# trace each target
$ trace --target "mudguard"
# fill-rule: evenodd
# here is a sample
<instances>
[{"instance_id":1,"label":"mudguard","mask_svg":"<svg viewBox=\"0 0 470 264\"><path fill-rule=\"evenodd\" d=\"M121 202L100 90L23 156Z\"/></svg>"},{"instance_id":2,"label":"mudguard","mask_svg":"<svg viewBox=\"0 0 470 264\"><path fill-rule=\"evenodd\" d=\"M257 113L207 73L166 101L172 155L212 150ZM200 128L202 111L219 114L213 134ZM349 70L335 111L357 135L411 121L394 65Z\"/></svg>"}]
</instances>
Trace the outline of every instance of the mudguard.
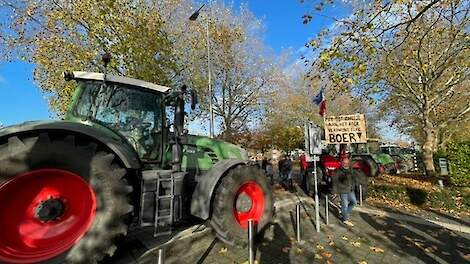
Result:
<instances>
[{"instance_id":1,"label":"mudguard","mask_svg":"<svg viewBox=\"0 0 470 264\"><path fill-rule=\"evenodd\" d=\"M216 187L221 178L232 168L238 165L245 164L247 162L242 160L236 159L227 159L218 162L208 171L202 175L197 177L197 184L193 193L191 203L191 214L204 220L208 219L210 215L211 199L214 193Z\"/></svg>"},{"instance_id":2,"label":"mudguard","mask_svg":"<svg viewBox=\"0 0 470 264\"><path fill-rule=\"evenodd\" d=\"M55 131L71 132L89 137L104 145L112 151L122 161L124 166L129 169L137 169L141 168L141 164L137 154L131 145L110 130L108 133L103 129L99 129L82 123L66 121L31 121L20 124L0 129L0 141L6 137L23 134L28 134Z\"/></svg>"}]
</instances>

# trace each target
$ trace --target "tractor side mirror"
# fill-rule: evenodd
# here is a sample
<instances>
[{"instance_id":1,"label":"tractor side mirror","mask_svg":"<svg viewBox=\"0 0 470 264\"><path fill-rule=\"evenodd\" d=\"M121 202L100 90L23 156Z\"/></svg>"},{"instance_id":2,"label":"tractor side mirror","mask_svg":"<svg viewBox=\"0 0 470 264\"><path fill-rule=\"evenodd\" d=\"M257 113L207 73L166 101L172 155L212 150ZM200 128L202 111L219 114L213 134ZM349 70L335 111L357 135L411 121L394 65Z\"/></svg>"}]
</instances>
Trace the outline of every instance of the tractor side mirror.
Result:
<instances>
[{"instance_id":1,"label":"tractor side mirror","mask_svg":"<svg viewBox=\"0 0 470 264\"><path fill-rule=\"evenodd\" d=\"M198 100L197 93L193 88L190 92L191 100L191 109L194 110L195 110L197 103L198 105Z\"/></svg>"}]
</instances>

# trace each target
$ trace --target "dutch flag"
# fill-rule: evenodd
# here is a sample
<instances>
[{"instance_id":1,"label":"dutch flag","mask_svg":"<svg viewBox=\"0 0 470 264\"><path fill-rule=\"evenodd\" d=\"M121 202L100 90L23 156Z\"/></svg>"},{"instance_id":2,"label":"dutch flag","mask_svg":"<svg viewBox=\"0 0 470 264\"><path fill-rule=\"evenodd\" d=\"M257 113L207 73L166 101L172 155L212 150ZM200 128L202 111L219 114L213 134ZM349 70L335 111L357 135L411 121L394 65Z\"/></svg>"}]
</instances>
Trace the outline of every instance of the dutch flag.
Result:
<instances>
[{"instance_id":1,"label":"dutch flag","mask_svg":"<svg viewBox=\"0 0 470 264\"><path fill-rule=\"evenodd\" d=\"M321 88L320 92L314 97L312 101L317 105L319 105L319 112L320 116L324 116L326 112L326 103L324 93L324 88Z\"/></svg>"}]
</instances>

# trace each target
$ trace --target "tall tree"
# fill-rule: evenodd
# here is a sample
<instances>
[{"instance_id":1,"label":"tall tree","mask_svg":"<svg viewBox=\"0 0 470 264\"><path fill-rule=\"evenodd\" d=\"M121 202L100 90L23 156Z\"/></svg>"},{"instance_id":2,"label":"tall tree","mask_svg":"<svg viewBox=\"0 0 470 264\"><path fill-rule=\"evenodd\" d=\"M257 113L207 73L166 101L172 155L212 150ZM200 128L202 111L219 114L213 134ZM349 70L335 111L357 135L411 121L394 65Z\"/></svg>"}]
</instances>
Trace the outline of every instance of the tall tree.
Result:
<instances>
[{"instance_id":1,"label":"tall tree","mask_svg":"<svg viewBox=\"0 0 470 264\"><path fill-rule=\"evenodd\" d=\"M249 128L250 123L261 111L261 102L267 93L275 78L276 60L265 45L263 38L263 26L260 20L256 18L244 4L238 10L219 1L213 1L211 6L205 6L199 18L189 25L188 31L195 33L188 38L187 44L197 47L185 53L186 66L186 74L190 75L194 86L198 88L203 97L201 101L204 117L208 118L209 108L208 79L208 63L200 58L207 58L207 52L206 48L209 43L210 49L211 77L213 110L223 138L227 140L234 140L237 134ZM209 42L207 43L206 28L209 23Z\"/></svg>"},{"instance_id":2,"label":"tall tree","mask_svg":"<svg viewBox=\"0 0 470 264\"><path fill-rule=\"evenodd\" d=\"M43 0L39 1L25 0L1 0L0 5L0 10L11 16L2 27L1 49L3 57L12 58L18 57L35 64L34 77L40 88L48 97L51 109L60 115L65 112L74 89L73 85L64 81L61 72L75 70L102 71L100 58L103 53L108 52L113 56L109 71L118 74L141 79L165 85L170 85L178 69L172 49L172 44L163 28L164 22L158 8L160 1L131 1L113 0L93 1Z\"/></svg>"},{"instance_id":3,"label":"tall tree","mask_svg":"<svg viewBox=\"0 0 470 264\"><path fill-rule=\"evenodd\" d=\"M469 35L468 31L470 2L466 1L450 0L448 1L393 1L387 2L377 1L371 4L358 6L352 16L339 22L330 45L323 49L314 65L323 69L322 73L333 80L337 91L351 90L356 94L367 96L374 101L379 101L392 120L400 122L408 131L422 135L425 167L428 175L434 175L433 152L439 139L439 134L457 122L468 121L470 109L467 91L469 74ZM326 39L325 34L310 42L322 47L321 41Z\"/></svg>"}]
</instances>

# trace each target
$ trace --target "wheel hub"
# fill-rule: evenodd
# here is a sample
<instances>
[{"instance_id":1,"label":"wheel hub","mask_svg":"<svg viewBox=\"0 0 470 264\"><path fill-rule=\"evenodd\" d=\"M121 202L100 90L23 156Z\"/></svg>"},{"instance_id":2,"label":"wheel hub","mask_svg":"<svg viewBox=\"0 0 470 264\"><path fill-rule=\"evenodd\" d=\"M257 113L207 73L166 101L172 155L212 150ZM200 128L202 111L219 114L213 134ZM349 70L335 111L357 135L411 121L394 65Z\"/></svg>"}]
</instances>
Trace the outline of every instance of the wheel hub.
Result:
<instances>
[{"instance_id":1,"label":"wheel hub","mask_svg":"<svg viewBox=\"0 0 470 264\"><path fill-rule=\"evenodd\" d=\"M65 206L64 202L60 199L53 198L49 198L48 200L42 202L36 207L35 212L35 217L42 222L44 222L60 220L60 217L63 216L65 210Z\"/></svg>"},{"instance_id":2,"label":"wheel hub","mask_svg":"<svg viewBox=\"0 0 470 264\"><path fill-rule=\"evenodd\" d=\"M243 193L239 195L237 200L236 203L236 207L237 211L242 212L247 212L251 209L252 205L252 201L250 197L244 193Z\"/></svg>"},{"instance_id":3,"label":"wheel hub","mask_svg":"<svg viewBox=\"0 0 470 264\"><path fill-rule=\"evenodd\" d=\"M241 227L246 229L248 226L248 220L252 220L256 223L260 222L263 216L265 205L264 193L261 187L257 182L253 181L248 181L241 185L236 192L233 206L234 216L236 221Z\"/></svg>"},{"instance_id":4,"label":"wheel hub","mask_svg":"<svg viewBox=\"0 0 470 264\"><path fill-rule=\"evenodd\" d=\"M0 263L41 263L49 260L65 252L73 246L76 242L82 238L90 227L95 217L96 207L96 197L93 189L82 177L70 171L59 169L36 169L16 176L4 183L0 184L0 216L6 216L0 218Z\"/></svg>"}]
</instances>

